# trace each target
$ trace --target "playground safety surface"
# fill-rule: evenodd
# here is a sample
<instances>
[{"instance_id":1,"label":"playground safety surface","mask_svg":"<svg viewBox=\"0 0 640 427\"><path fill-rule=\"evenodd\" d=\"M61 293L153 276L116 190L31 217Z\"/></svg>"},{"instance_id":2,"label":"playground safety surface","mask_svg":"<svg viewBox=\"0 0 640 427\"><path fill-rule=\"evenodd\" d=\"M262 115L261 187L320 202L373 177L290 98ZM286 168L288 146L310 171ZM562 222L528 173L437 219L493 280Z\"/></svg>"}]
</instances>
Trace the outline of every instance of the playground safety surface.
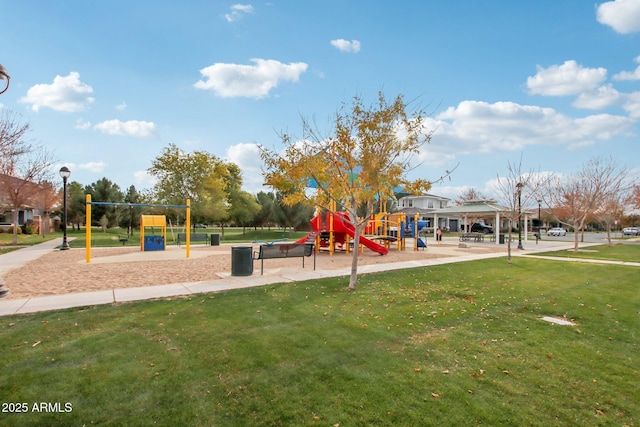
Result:
<instances>
[{"instance_id":1,"label":"playground safety surface","mask_svg":"<svg viewBox=\"0 0 640 427\"><path fill-rule=\"evenodd\" d=\"M304 270L300 258L266 260L264 277L259 275L259 261L254 261L254 275L242 277L231 276L231 246L252 246L257 251L258 244L207 246L192 246L188 260L185 248L171 247L164 251L141 251L136 247L112 248L93 248L90 264L85 262L85 249L57 250L49 243L49 248L30 258L29 247L0 256L0 262L21 259L25 262L0 269L0 277L11 293L0 301L0 315L70 307L174 296L236 288L325 277L335 277L349 275L352 256L340 251L332 255L321 251L317 256L317 266L314 272L311 262L306 262ZM388 254L383 256L366 249L360 253L358 272L365 273L497 257L506 255L506 246L493 243L477 243L461 249L455 237L437 244L429 242L429 248L414 251L410 244L404 252L391 248ZM557 242L540 245L530 242L526 245L533 251L555 249ZM38 244L30 252L36 252Z\"/></svg>"}]
</instances>

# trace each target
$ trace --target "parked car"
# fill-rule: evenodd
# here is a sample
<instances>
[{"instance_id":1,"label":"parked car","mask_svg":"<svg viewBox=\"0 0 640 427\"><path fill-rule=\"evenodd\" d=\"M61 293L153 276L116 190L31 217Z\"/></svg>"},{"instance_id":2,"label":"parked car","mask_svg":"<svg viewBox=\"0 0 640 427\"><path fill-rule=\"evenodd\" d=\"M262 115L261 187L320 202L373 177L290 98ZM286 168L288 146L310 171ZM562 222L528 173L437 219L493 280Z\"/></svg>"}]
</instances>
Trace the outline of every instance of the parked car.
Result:
<instances>
[{"instance_id":1,"label":"parked car","mask_svg":"<svg viewBox=\"0 0 640 427\"><path fill-rule=\"evenodd\" d=\"M640 233L640 228L636 227L625 227L627 228L623 228L622 233L623 231L623 235L639 235Z\"/></svg>"},{"instance_id":2,"label":"parked car","mask_svg":"<svg viewBox=\"0 0 640 427\"><path fill-rule=\"evenodd\" d=\"M195 226L193 227L198 228L206 228L208 227L204 224L195 224Z\"/></svg>"},{"instance_id":3,"label":"parked car","mask_svg":"<svg viewBox=\"0 0 640 427\"><path fill-rule=\"evenodd\" d=\"M483 223L473 223L471 227L470 232L489 234L493 233L493 227L487 225Z\"/></svg>"},{"instance_id":4,"label":"parked car","mask_svg":"<svg viewBox=\"0 0 640 427\"><path fill-rule=\"evenodd\" d=\"M556 228L552 228L547 231L547 236L565 236L566 234L566 230L560 227L554 227Z\"/></svg>"}]
</instances>

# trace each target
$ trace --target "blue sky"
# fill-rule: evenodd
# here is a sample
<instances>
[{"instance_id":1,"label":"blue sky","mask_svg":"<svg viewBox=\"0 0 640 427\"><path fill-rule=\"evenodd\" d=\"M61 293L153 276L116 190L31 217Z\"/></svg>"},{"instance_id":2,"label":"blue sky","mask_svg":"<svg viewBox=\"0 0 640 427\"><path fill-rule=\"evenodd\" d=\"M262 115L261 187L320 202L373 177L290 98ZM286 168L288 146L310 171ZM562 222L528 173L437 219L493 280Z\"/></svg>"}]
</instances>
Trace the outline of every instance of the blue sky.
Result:
<instances>
[{"instance_id":1,"label":"blue sky","mask_svg":"<svg viewBox=\"0 0 640 427\"><path fill-rule=\"evenodd\" d=\"M431 193L453 198L470 186L490 196L497 176L507 175L507 164L522 161L523 169L570 174L594 156L612 156L620 166L640 170L640 0L589 1L579 0L430 0L387 2L350 0L253 2L138 0L87 1L1 0L0 61L11 76L11 88L0 97L0 106L21 114L23 121L31 123L31 137L53 150L59 166L66 165L72 170L71 179L87 185L105 176L125 189L134 184L139 190L153 185L145 170L170 142L188 151L204 150L241 166L247 191L263 191L258 144L277 149L281 148L278 132L300 133L302 116L315 119L321 129L330 130L330 118L341 103L358 94L373 102L379 89L391 98L401 93L432 111L429 122L436 133L420 155L421 165L411 174L432 180L459 163L450 181L434 186Z\"/></svg>"}]
</instances>

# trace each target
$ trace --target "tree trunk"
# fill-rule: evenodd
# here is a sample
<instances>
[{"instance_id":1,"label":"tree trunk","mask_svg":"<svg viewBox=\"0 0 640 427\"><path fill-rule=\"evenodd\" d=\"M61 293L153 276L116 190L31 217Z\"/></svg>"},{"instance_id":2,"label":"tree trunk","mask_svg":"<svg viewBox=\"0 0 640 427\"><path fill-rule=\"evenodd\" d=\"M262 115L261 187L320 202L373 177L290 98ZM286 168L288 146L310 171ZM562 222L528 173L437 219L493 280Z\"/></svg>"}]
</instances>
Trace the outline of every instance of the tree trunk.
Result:
<instances>
[{"instance_id":1,"label":"tree trunk","mask_svg":"<svg viewBox=\"0 0 640 427\"><path fill-rule=\"evenodd\" d=\"M356 290L357 280L358 259L359 253L359 243L360 231L358 226L356 225L354 235L354 246L352 254L351 273L350 271L349 288L351 290Z\"/></svg>"},{"instance_id":2,"label":"tree trunk","mask_svg":"<svg viewBox=\"0 0 640 427\"><path fill-rule=\"evenodd\" d=\"M13 232L13 237L12 241L13 245L17 245L18 241L17 240L18 218L19 213L17 208L14 208L13 215L13 227L12 234Z\"/></svg>"},{"instance_id":3,"label":"tree trunk","mask_svg":"<svg viewBox=\"0 0 640 427\"><path fill-rule=\"evenodd\" d=\"M513 221L509 220L509 226L507 243L508 253L508 264L512 264L512 260L511 243L512 231L511 233L512 227L512 222Z\"/></svg>"},{"instance_id":4,"label":"tree trunk","mask_svg":"<svg viewBox=\"0 0 640 427\"><path fill-rule=\"evenodd\" d=\"M358 223L357 210L357 206L353 200L350 207L348 210L349 217L354 227L354 249L352 255L352 260L350 277L349 282L349 290L355 290L357 283L358 255L359 257L359 241L362 229L364 228L364 222L361 227Z\"/></svg>"}]
</instances>

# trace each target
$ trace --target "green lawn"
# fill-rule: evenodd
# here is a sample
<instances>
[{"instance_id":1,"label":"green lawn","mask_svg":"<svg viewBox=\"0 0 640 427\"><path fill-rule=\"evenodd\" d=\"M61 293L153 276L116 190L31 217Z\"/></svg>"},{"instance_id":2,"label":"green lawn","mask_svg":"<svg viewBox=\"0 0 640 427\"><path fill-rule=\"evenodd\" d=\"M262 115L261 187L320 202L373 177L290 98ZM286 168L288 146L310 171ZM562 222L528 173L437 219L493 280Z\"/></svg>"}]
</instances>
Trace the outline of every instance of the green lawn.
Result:
<instances>
[{"instance_id":1,"label":"green lawn","mask_svg":"<svg viewBox=\"0 0 640 427\"><path fill-rule=\"evenodd\" d=\"M547 252L543 253L537 253L537 255L572 258L609 260L614 261L636 262L640 262L640 244L622 244L618 243L611 246L605 245L590 246L575 252L572 248L571 250Z\"/></svg>"},{"instance_id":2,"label":"green lawn","mask_svg":"<svg viewBox=\"0 0 640 427\"><path fill-rule=\"evenodd\" d=\"M280 284L177 299L102 306L0 318L0 402L26 402L29 414L0 414L1 426L43 425L284 426L467 426L471 425L510 426L640 426L640 360L638 267L582 264L519 258L510 266L503 258L361 276L356 292L347 292L347 278ZM577 326L559 326L540 320L544 315L573 318ZM33 412L33 404L43 402L57 403L63 413Z\"/></svg>"}]
</instances>

